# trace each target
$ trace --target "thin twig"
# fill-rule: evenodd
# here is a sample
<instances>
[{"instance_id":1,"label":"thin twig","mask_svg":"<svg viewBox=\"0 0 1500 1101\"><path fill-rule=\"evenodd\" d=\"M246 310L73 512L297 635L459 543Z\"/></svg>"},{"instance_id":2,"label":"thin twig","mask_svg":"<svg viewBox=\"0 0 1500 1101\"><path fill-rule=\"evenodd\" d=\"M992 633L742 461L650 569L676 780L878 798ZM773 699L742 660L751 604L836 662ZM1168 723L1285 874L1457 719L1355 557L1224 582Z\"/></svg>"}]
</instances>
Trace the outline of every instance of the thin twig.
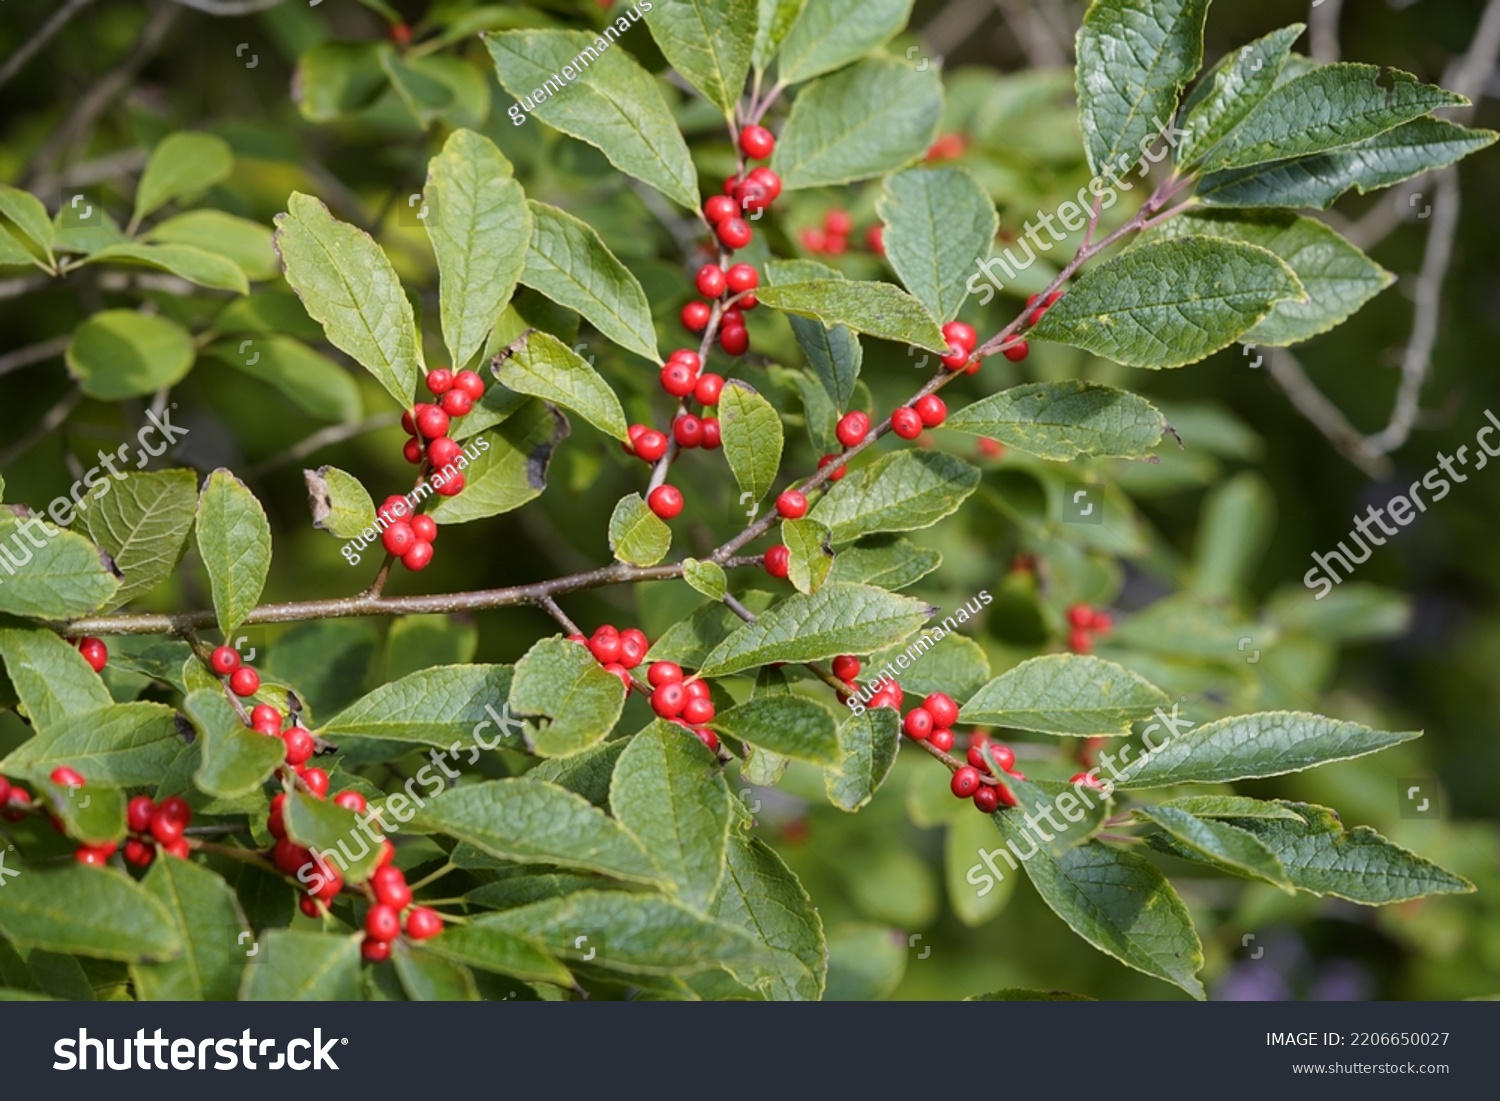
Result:
<instances>
[{"instance_id":1,"label":"thin twig","mask_svg":"<svg viewBox=\"0 0 1500 1101\"><path fill-rule=\"evenodd\" d=\"M50 359L62 353L71 342L71 336L65 335L34 344L0 356L0 376L17 369Z\"/></svg>"},{"instance_id":2,"label":"thin twig","mask_svg":"<svg viewBox=\"0 0 1500 1101\"><path fill-rule=\"evenodd\" d=\"M1340 59L1341 51L1339 28L1342 0L1321 0L1312 6L1308 19L1310 51L1313 58L1323 64L1336 62Z\"/></svg>"},{"instance_id":3,"label":"thin twig","mask_svg":"<svg viewBox=\"0 0 1500 1101\"><path fill-rule=\"evenodd\" d=\"M17 458L58 428L83 398L81 391L74 387L48 411L33 428L0 455L0 468L7 467Z\"/></svg>"},{"instance_id":4,"label":"thin twig","mask_svg":"<svg viewBox=\"0 0 1500 1101\"><path fill-rule=\"evenodd\" d=\"M21 296L47 285L53 281L47 276L27 276L8 280L0 280L0 299L4 299Z\"/></svg>"},{"instance_id":5,"label":"thin twig","mask_svg":"<svg viewBox=\"0 0 1500 1101\"><path fill-rule=\"evenodd\" d=\"M16 76L29 60L44 48L80 10L90 4L93 0L69 0L64 6L56 11L48 21L8 59L4 66L0 68L0 86L3 86Z\"/></svg>"},{"instance_id":6,"label":"thin twig","mask_svg":"<svg viewBox=\"0 0 1500 1101\"><path fill-rule=\"evenodd\" d=\"M198 11L217 16L242 16L267 10L280 4L284 0L172 0L174 2Z\"/></svg>"},{"instance_id":7,"label":"thin twig","mask_svg":"<svg viewBox=\"0 0 1500 1101\"><path fill-rule=\"evenodd\" d=\"M401 413L380 413L355 423L335 425L315 432L285 451L264 461L251 469L251 476L260 476L290 463L298 462L321 449L367 433L384 429L399 424Z\"/></svg>"},{"instance_id":8,"label":"thin twig","mask_svg":"<svg viewBox=\"0 0 1500 1101\"><path fill-rule=\"evenodd\" d=\"M999 10L1025 54L1032 68L1047 68L1065 66L1069 60L1067 48L1054 32L1053 27L1037 9L1037 5L1029 0L994 0L995 7ZM983 11L976 3L973 8Z\"/></svg>"}]
</instances>

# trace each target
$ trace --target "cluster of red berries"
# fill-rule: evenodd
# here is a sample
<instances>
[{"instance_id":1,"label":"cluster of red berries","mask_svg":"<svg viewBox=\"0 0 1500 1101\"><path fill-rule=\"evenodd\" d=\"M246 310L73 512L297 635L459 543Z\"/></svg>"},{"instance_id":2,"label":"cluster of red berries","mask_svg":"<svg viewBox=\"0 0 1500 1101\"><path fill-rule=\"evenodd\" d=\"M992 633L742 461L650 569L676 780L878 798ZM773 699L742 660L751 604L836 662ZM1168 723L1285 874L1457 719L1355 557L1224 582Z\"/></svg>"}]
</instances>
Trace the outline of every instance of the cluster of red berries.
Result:
<instances>
[{"instance_id":1,"label":"cluster of red berries","mask_svg":"<svg viewBox=\"0 0 1500 1101\"><path fill-rule=\"evenodd\" d=\"M423 475L441 471L441 477L434 479L433 489L439 496L454 497L466 488L463 472L453 468L465 451L449 434L453 422L467 415L483 397L486 387L482 377L474 371L439 368L427 373L425 383L436 403L418 403L403 415L401 425L410 438L404 446L403 455L410 464L424 466ZM411 516L411 505L404 497L392 496L383 503L380 515L389 525L382 534L382 543L388 554L400 559L405 567L415 572L424 569L432 559L437 526L429 517Z\"/></svg>"},{"instance_id":2,"label":"cluster of red berries","mask_svg":"<svg viewBox=\"0 0 1500 1101\"><path fill-rule=\"evenodd\" d=\"M604 624L597 628L591 637L580 634L567 635L568 640L584 645L605 669L619 678L628 691L634 686L630 671L640 666L651 645L647 637L639 628L628 628L622 631L610 624Z\"/></svg>"},{"instance_id":3,"label":"cluster of red berries","mask_svg":"<svg viewBox=\"0 0 1500 1101\"><path fill-rule=\"evenodd\" d=\"M707 415L708 409L717 406L726 382L720 375L710 373L699 374L703 363L699 354L689 349L679 349L670 354L660 373L660 385L665 392L681 401L682 407L673 419L671 437L681 449L702 448L713 451L723 446L719 418ZM650 463L658 462L667 452L669 443L667 434L640 424L629 426L627 441L622 445L625 451ZM648 505L658 517L669 520L680 514L683 507L682 494L676 487L664 484L652 490L647 499ZM695 400L702 408L702 416L690 412L687 404ZM736 265L752 272L748 265Z\"/></svg>"},{"instance_id":4,"label":"cluster of red berries","mask_svg":"<svg viewBox=\"0 0 1500 1101\"><path fill-rule=\"evenodd\" d=\"M86 661L96 673L102 672L108 662L108 650L105 644L101 639L91 636L87 636L80 638L70 638L66 640L77 648Z\"/></svg>"},{"instance_id":5,"label":"cluster of red berries","mask_svg":"<svg viewBox=\"0 0 1500 1101\"><path fill-rule=\"evenodd\" d=\"M427 907L412 906L412 892L401 869L386 862L372 874L369 885L375 900L366 913L364 926L366 935L361 948L363 958L370 962L383 962L389 958L392 944L403 932L403 910L404 914L404 933L413 941L427 940L443 932L443 918L438 912Z\"/></svg>"},{"instance_id":6,"label":"cluster of red berries","mask_svg":"<svg viewBox=\"0 0 1500 1101\"><path fill-rule=\"evenodd\" d=\"M383 502L378 513L388 526L382 534L382 545L388 554L400 559L404 567L417 573L431 563L434 554L433 545L438 533L438 525L432 517L425 514L415 514L408 499L399 495L392 495ZM438 489L439 493L456 482L461 486L462 473L455 471L450 480ZM436 440L432 444L447 443L456 449L454 457L462 450L450 440Z\"/></svg>"},{"instance_id":7,"label":"cluster of red berries","mask_svg":"<svg viewBox=\"0 0 1500 1101\"><path fill-rule=\"evenodd\" d=\"M1012 807L1018 805L1015 796L1003 782L1005 776L1024 781L1026 776L1014 768L1015 756L1009 747L992 741L981 732L970 736L967 754L968 764L957 769L950 780L950 789L955 797L971 800L980 811L987 814L994 812L1001 805ZM986 747L999 772L993 772L985 758Z\"/></svg>"},{"instance_id":8,"label":"cluster of red berries","mask_svg":"<svg viewBox=\"0 0 1500 1101\"><path fill-rule=\"evenodd\" d=\"M719 743L716 734L705 725L713 720L716 713L707 682L698 679L686 680L681 666L669 661L653 662L646 675L650 690L649 703L657 715L689 730L711 750L717 751ZM605 670L618 676L628 692L636 687L629 671L640 667L649 648L649 640L637 627L620 630L609 623L597 628L591 636L572 634L567 639L585 646Z\"/></svg>"},{"instance_id":9,"label":"cluster of red berries","mask_svg":"<svg viewBox=\"0 0 1500 1101\"><path fill-rule=\"evenodd\" d=\"M1101 637L1105 636L1112 630L1113 620L1109 613L1086 604L1075 604L1068 609L1067 616L1068 623L1071 629L1068 640L1068 648L1075 654L1087 654L1092 651L1096 636Z\"/></svg>"},{"instance_id":10,"label":"cluster of red berries","mask_svg":"<svg viewBox=\"0 0 1500 1101\"><path fill-rule=\"evenodd\" d=\"M821 227L805 229L800 234L800 243L809 253L836 256L846 252L849 237L854 231L854 220L847 211L835 208L825 214Z\"/></svg>"},{"instance_id":11,"label":"cluster of red berries","mask_svg":"<svg viewBox=\"0 0 1500 1101\"><path fill-rule=\"evenodd\" d=\"M777 513L784 520L799 520L807 514L809 503L805 494L799 490L789 489L779 495L776 502ZM763 566L770 576L780 579L788 578L790 568L790 548L782 543L768 549L763 558ZM829 479L837 482L847 471L841 466ZM819 461L820 469L837 457L829 454Z\"/></svg>"},{"instance_id":12,"label":"cluster of red berries","mask_svg":"<svg viewBox=\"0 0 1500 1101\"><path fill-rule=\"evenodd\" d=\"M0 817L7 821L16 822L23 820L32 808L32 798L29 792L20 786L13 786L6 777L0 775Z\"/></svg>"},{"instance_id":13,"label":"cluster of red berries","mask_svg":"<svg viewBox=\"0 0 1500 1101\"><path fill-rule=\"evenodd\" d=\"M127 839L123 856L130 865L145 868L153 862L158 848L172 856L185 859L189 856L190 849L184 833L192 818L191 807L179 796L170 797L157 804L148 796L140 795L131 799L127 806L127 828L132 836ZM99 849L91 850L80 848L74 856L81 863L102 864L116 847L112 842L105 846L109 851L99 855ZM54 782L61 782L53 772Z\"/></svg>"},{"instance_id":14,"label":"cluster of red berries","mask_svg":"<svg viewBox=\"0 0 1500 1101\"><path fill-rule=\"evenodd\" d=\"M260 689L260 677L255 669L243 664L240 653L232 647L222 644L212 652L209 663L214 673L222 677L228 677L229 688L235 695L242 698L252 696Z\"/></svg>"}]
</instances>

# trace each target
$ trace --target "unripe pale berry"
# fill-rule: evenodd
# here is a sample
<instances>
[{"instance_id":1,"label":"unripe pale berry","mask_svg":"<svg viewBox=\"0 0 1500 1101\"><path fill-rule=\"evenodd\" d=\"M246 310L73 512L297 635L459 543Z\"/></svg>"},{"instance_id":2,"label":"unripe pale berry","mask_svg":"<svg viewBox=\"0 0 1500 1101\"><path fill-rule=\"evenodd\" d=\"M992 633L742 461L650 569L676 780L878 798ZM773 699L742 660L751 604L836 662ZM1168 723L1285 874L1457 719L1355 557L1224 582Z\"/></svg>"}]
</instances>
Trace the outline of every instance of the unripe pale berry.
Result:
<instances>
[{"instance_id":1,"label":"unripe pale berry","mask_svg":"<svg viewBox=\"0 0 1500 1101\"><path fill-rule=\"evenodd\" d=\"M683 498L680 490L673 486L664 484L651 491L647 499L648 505L657 516L665 520L675 519L683 510Z\"/></svg>"}]
</instances>

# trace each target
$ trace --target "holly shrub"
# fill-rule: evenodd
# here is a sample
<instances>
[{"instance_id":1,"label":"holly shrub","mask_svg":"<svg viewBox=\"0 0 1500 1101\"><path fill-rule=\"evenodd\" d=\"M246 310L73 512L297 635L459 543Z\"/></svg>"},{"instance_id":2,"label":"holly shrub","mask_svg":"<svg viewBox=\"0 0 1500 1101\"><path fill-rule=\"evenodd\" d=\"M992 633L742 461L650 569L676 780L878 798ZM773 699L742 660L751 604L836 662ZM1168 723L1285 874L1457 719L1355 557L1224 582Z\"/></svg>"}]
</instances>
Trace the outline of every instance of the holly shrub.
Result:
<instances>
[{"instance_id":1,"label":"holly shrub","mask_svg":"<svg viewBox=\"0 0 1500 1101\"><path fill-rule=\"evenodd\" d=\"M1473 890L1470 882L1327 807L1288 797L1287 774L1377 753L1419 736L1317 711L1340 645L1401 630L1401 597L1365 584L1251 595L1268 502L1248 472L1215 488L1191 559L1156 537L1131 499L1209 480L1191 463L1253 458L1243 425L1201 404L1164 408L1097 375L1196 363L1221 349L1290 346L1342 324L1394 279L1311 211L1457 161L1496 138L1432 115L1464 98L1373 63L1319 64L1294 51L1300 24L1205 60L1206 0L1094 0L1077 35L1078 71L945 70L904 33L912 0L643 0L527 8L443 4L412 27L380 3L388 33L288 4L263 19L296 61L291 102L252 124L200 125L143 110L89 142L103 102L38 146L25 189L0 188L5 296L38 295L71 322L23 365L60 403L8 425L8 458L48 440L51 463L0 516L5 869L0 887L0 983L14 992L146 999L821 998L888 993L935 912L933 866L946 880L949 911L1003 955L1027 953L1003 912L1021 878L1086 946L1200 999L1205 950L1171 876L1377 906ZM849 901L887 924L824 922ZM181 9L167 3L138 32L148 44ZM96 173L71 171L84 154L116 159Z\"/></svg>"}]
</instances>

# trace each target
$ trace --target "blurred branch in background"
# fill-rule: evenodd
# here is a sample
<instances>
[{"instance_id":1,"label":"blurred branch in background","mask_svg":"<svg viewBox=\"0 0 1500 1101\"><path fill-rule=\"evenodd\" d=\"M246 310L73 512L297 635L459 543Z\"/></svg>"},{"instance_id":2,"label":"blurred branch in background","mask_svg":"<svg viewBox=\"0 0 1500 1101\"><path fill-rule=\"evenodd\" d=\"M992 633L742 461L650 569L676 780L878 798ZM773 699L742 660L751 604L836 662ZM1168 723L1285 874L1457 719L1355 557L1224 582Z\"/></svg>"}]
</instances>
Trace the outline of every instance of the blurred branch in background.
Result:
<instances>
[{"instance_id":1,"label":"blurred branch in background","mask_svg":"<svg viewBox=\"0 0 1500 1101\"><path fill-rule=\"evenodd\" d=\"M1402 376L1387 425L1368 435L1356 428L1339 408L1316 387L1295 355L1285 349L1274 349L1268 362L1271 375L1295 406L1347 459L1377 481L1389 478L1394 467L1387 456L1403 446L1421 419L1420 397L1430 372L1442 300L1442 287L1451 264L1460 211L1460 191L1455 168L1449 168L1395 188L1345 233L1356 246L1369 251L1403 224L1424 188L1435 180L1438 189L1430 210L1431 224L1414 293L1415 309L1411 337L1402 354ZM1474 101L1482 97L1500 54L1500 0L1489 0L1468 51L1447 68L1443 83ZM1322 62L1335 61L1340 52L1336 25L1342 0L1329 0L1313 8L1309 21L1312 53ZM1454 112L1459 119L1473 114L1473 106Z\"/></svg>"},{"instance_id":2,"label":"blurred branch in background","mask_svg":"<svg viewBox=\"0 0 1500 1101\"><path fill-rule=\"evenodd\" d=\"M0 69L0 88L17 75L30 59L42 50L67 24L77 13L90 4L94 0L70 0L63 7L59 8L34 36L22 44Z\"/></svg>"}]
</instances>

